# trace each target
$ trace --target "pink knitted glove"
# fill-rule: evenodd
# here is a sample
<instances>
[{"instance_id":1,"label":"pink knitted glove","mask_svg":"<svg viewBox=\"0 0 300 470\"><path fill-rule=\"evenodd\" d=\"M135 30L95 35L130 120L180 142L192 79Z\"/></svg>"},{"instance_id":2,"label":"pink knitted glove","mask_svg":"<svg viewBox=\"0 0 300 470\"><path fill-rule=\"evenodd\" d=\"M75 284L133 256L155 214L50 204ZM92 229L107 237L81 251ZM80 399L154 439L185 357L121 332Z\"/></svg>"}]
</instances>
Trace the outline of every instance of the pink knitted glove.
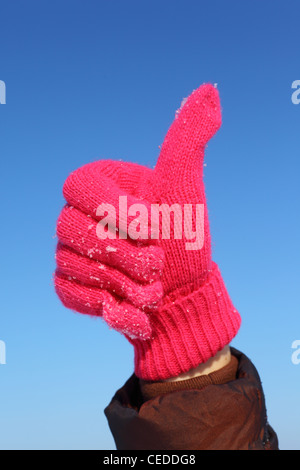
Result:
<instances>
[{"instance_id":1,"label":"pink knitted glove","mask_svg":"<svg viewBox=\"0 0 300 470\"><path fill-rule=\"evenodd\" d=\"M137 164L114 161L100 161L83 166L69 176L64 186L64 193L67 203L59 218L57 226L58 243L55 283L57 293L65 306L79 312L103 317L109 326L123 333L135 348L135 374L146 380L160 380L176 376L206 361L227 345L237 333L241 320L230 299L218 268L211 258L211 243L203 177L203 163L205 146L221 125L221 113L218 92L212 85L205 84L191 94L178 111L164 141L156 167L152 170ZM163 215L160 223L156 217L161 208ZM173 209L174 217L167 216Z\"/></svg>"}]
</instances>

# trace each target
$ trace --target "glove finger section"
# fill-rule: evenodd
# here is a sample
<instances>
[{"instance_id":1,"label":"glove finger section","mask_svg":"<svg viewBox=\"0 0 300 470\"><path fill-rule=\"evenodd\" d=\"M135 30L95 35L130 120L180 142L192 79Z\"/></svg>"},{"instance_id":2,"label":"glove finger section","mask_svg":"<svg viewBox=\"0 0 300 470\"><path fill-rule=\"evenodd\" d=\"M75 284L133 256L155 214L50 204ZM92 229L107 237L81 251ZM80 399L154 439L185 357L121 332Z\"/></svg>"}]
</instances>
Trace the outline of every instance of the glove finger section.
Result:
<instances>
[{"instance_id":1,"label":"glove finger section","mask_svg":"<svg viewBox=\"0 0 300 470\"><path fill-rule=\"evenodd\" d=\"M57 234L59 241L81 254L115 268L137 281L146 283L161 279L164 261L164 253L161 247L154 245L142 245L137 241L129 239L126 240L118 238L114 238L113 232L106 232L105 236L109 238L104 239L102 229L100 234L95 220L82 212L71 206L65 206L60 215L57 225Z\"/></svg>"},{"instance_id":2,"label":"glove finger section","mask_svg":"<svg viewBox=\"0 0 300 470\"><path fill-rule=\"evenodd\" d=\"M138 188L141 181L147 182L150 178L149 173L151 170L145 167L138 165L126 165L125 163L101 161L86 165L73 172L67 179L63 188L63 193L65 198L69 205L76 208L98 220L105 216L105 221L117 227L123 233L130 233L138 222L138 237L141 242L147 244L154 243L152 234L155 229L151 220L151 205L146 199L135 196L133 192L139 193ZM130 176L130 168L132 171L132 176ZM126 167L127 171L123 172Z\"/></svg>"},{"instance_id":3,"label":"glove finger section","mask_svg":"<svg viewBox=\"0 0 300 470\"><path fill-rule=\"evenodd\" d=\"M204 149L206 145L220 127L222 119L219 95L217 90L212 84L204 84L192 93L183 103L167 133L154 171L154 179L160 181L170 181L170 176L172 185L171 190L178 192L179 185L184 188L187 184L190 185L196 180L195 175L200 175L203 170Z\"/></svg>"},{"instance_id":4,"label":"glove finger section","mask_svg":"<svg viewBox=\"0 0 300 470\"><path fill-rule=\"evenodd\" d=\"M119 332L128 336L132 339L146 340L151 338L152 329L148 315L143 311L134 307L126 302L124 301L119 304L111 303L104 309L103 317L109 326Z\"/></svg>"},{"instance_id":5,"label":"glove finger section","mask_svg":"<svg viewBox=\"0 0 300 470\"><path fill-rule=\"evenodd\" d=\"M136 282L118 270L93 259L85 257L66 246L59 243L57 247L56 257L56 261L59 272L67 276L71 279L77 280L88 286L92 286L107 290L121 298L125 299L137 307L148 310L156 309L162 298L163 292L161 281L156 281L144 285Z\"/></svg>"},{"instance_id":6,"label":"glove finger section","mask_svg":"<svg viewBox=\"0 0 300 470\"><path fill-rule=\"evenodd\" d=\"M146 313L126 302L116 298L107 291L98 288L85 286L73 279L71 280L66 276L56 271L54 279L56 292L64 306L79 313L95 316L103 317L110 327L128 336L133 339L140 339L145 340L151 338L151 327L149 318Z\"/></svg>"}]
</instances>

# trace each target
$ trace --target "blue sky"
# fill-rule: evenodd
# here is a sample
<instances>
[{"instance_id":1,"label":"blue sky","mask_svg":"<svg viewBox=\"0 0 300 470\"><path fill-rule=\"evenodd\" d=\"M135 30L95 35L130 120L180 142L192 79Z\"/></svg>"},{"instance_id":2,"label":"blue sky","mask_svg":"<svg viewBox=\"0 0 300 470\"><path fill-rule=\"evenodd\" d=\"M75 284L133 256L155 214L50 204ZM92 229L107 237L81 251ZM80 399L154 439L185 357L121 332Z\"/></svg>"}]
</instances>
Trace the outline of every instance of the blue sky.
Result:
<instances>
[{"instance_id":1,"label":"blue sky","mask_svg":"<svg viewBox=\"0 0 300 470\"><path fill-rule=\"evenodd\" d=\"M223 127L207 147L205 179L215 260L219 265L231 296L243 319L242 328L232 344L250 357L260 373L266 397L269 419L278 434L282 449L300 449L299 424L300 365L292 364L292 342L300 339L299 272L299 235L300 107L291 103L292 81L300 80L299 59L299 2L260 0L202 2L194 0L108 1L51 0L5 1L1 0L0 77L6 84L6 105L0 105L1 205L1 290L0 339L6 343L6 365L0 365L0 447L6 449L115 449L103 411L113 394L133 372L133 352L126 340L103 323L66 310L54 293L53 282L56 221L63 204L62 185L69 173L83 164L102 158L122 159L154 166L160 145L182 99L203 82L218 83L223 112Z\"/></svg>"}]
</instances>

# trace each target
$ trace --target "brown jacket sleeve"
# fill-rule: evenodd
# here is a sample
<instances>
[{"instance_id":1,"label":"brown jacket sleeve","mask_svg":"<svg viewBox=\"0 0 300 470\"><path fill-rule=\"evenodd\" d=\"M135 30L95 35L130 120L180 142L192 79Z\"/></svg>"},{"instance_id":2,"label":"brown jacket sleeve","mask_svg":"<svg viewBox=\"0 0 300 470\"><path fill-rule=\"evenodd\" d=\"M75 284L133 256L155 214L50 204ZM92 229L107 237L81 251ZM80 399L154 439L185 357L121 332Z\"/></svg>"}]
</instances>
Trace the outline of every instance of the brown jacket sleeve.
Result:
<instances>
[{"instance_id":1,"label":"brown jacket sleeve","mask_svg":"<svg viewBox=\"0 0 300 470\"><path fill-rule=\"evenodd\" d=\"M117 391L111 402L105 410L106 416L118 450L278 450L278 440L276 434L268 423L264 395L259 376L253 364L246 356L231 347L231 351L236 360L236 378L225 383L209 383L199 389L195 388L167 392L145 400L147 391L143 390L143 396L138 377L133 374L121 389Z\"/></svg>"}]
</instances>

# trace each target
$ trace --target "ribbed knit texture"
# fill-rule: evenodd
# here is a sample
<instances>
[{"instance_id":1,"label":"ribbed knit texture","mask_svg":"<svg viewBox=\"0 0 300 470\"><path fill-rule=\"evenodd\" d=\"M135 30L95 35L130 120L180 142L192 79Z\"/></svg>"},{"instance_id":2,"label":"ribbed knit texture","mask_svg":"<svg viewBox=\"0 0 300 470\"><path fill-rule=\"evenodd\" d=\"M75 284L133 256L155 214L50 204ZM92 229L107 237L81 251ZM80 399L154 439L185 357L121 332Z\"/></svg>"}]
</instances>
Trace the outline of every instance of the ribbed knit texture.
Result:
<instances>
[{"instance_id":1,"label":"ribbed knit texture","mask_svg":"<svg viewBox=\"0 0 300 470\"><path fill-rule=\"evenodd\" d=\"M188 379L177 381L146 381L140 380L140 388L143 399L145 401L168 394L173 392L191 390L201 390L210 385L220 385L236 380L236 378L238 367L238 360L233 354L229 363L220 369L208 374L196 376Z\"/></svg>"},{"instance_id":2,"label":"ribbed knit texture","mask_svg":"<svg viewBox=\"0 0 300 470\"><path fill-rule=\"evenodd\" d=\"M135 348L135 374L146 380L158 380L176 376L208 360L232 340L240 327L240 317L230 299L218 268L211 257L211 242L203 176L204 147L221 125L221 113L218 92L212 85L203 85L186 100L178 111L163 143L157 164L154 170L136 164L117 161L103 160L86 165L71 174L64 185L64 193L67 203L58 219L57 230L59 241L57 248L57 269L55 275L56 291L65 306L79 312L103 317L109 326L123 333ZM203 243L195 249L187 250L187 243L192 241L185 230L184 220L171 216L170 237L164 238L162 234L165 227L160 222L157 239L148 238L154 226L150 216L155 204L180 207L182 215L190 218L192 231L196 230L196 205L203 207ZM139 218L139 236L135 239L125 235L138 215L127 211L134 204L143 204L146 210L144 219ZM98 211L99 205L106 203L116 208L115 214ZM110 239L101 238L101 221L104 215ZM116 232L113 225L114 219L120 229ZM182 236L178 238L174 235L179 228ZM127 203L120 207L120 198Z\"/></svg>"}]
</instances>

